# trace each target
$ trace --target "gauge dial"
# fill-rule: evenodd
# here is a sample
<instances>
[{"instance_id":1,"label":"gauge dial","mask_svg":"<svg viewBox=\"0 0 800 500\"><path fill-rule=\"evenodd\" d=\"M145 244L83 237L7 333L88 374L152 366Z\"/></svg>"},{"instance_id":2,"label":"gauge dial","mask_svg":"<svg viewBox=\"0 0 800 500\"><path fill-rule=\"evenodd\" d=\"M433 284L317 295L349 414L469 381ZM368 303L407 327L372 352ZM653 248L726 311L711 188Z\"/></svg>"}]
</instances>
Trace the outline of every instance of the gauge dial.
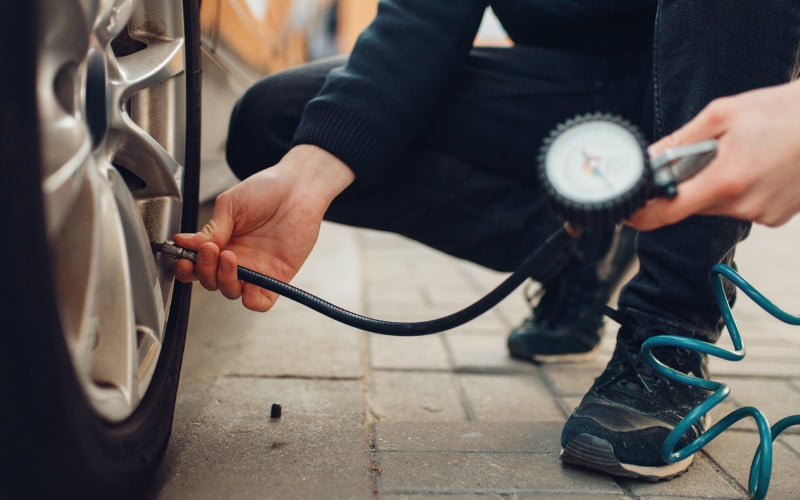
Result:
<instances>
[{"instance_id":1,"label":"gauge dial","mask_svg":"<svg viewBox=\"0 0 800 500\"><path fill-rule=\"evenodd\" d=\"M633 125L618 117L594 114L575 118L559 126L545 142L540 160L540 176L556 210L569 221L582 226L608 226L618 222L629 215L645 201L651 173L647 154L641 135Z\"/></svg>"}]
</instances>

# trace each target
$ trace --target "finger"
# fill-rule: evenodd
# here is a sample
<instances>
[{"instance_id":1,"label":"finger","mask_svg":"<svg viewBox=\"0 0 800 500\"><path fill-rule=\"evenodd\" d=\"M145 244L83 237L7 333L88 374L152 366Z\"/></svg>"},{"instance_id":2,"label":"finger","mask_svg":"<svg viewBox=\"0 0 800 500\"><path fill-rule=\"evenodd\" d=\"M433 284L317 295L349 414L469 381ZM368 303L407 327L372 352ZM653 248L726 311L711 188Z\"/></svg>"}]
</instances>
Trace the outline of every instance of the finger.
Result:
<instances>
[{"instance_id":1,"label":"finger","mask_svg":"<svg viewBox=\"0 0 800 500\"><path fill-rule=\"evenodd\" d=\"M180 259L175 263L174 274L177 280L184 283L190 283L198 279L197 278L194 272L194 265L191 261L184 259Z\"/></svg>"},{"instance_id":2,"label":"finger","mask_svg":"<svg viewBox=\"0 0 800 500\"><path fill-rule=\"evenodd\" d=\"M713 168L718 159L709 164L708 170L701 171L696 176L680 185L677 196L671 199L657 198L649 201L645 207L638 211L624 223L641 231L648 231L676 223L696 213L705 213L716 203L720 196L713 181Z\"/></svg>"},{"instance_id":3,"label":"finger","mask_svg":"<svg viewBox=\"0 0 800 500\"><path fill-rule=\"evenodd\" d=\"M673 221L668 220L664 212L664 205L668 202L660 199L655 199L648 202L644 207L633 214L630 218L623 221L624 224L640 231L650 231L673 223Z\"/></svg>"},{"instance_id":4,"label":"finger","mask_svg":"<svg viewBox=\"0 0 800 500\"><path fill-rule=\"evenodd\" d=\"M203 286L209 290L218 290L217 279L216 279L219 255L219 248L214 242L206 242L199 247L196 259L195 268L195 274Z\"/></svg>"},{"instance_id":5,"label":"finger","mask_svg":"<svg viewBox=\"0 0 800 500\"><path fill-rule=\"evenodd\" d=\"M265 312L271 308L278 299L278 295L250 283L244 283L242 293L242 302L245 307L251 310L259 312Z\"/></svg>"},{"instance_id":6,"label":"finger","mask_svg":"<svg viewBox=\"0 0 800 500\"><path fill-rule=\"evenodd\" d=\"M675 131L652 144L648 149L652 156L656 156L669 148L701 141L718 137L724 133L727 127L727 121L730 114L730 105L727 99L717 99L705 108L691 120Z\"/></svg>"},{"instance_id":7,"label":"finger","mask_svg":"<svg viewBox=\"0 0 800 500\"><path fill-rule=\"evenodd\" d=\"M212 230L206 227L211 224L211 221L203 227L198 233L179 233L174 235L173 239L176 244L181 247L197 251L203 243L213 240L211 236Z\"/></svg>"},{"instance_id":8,"label":"finger","mask_svg":"<svg viewBox=\"0 0 800 500\"><path fill-rule=\"evenodd\" d=\"M212 218L197 233L179 233L173 236L175 243L182 247L194 250L197 250L204 242L214 242L220 247L224 247L230 237L230 233L226 234L221 228L221 224Z\"/></svg>"},{"instance_id":9,"label":"finger","mask_svg":"<svg viewBox=\"0 0 800 500\"><path fill-rule=\"evenodd\" d=\"M222 195L218 196L211 219L197 233L179 233L174 236L174 241L180 246L194 250L197 250L203 243L211 241L217 244L218 247L224 248L231 236L233 228L233 211L232 200L236 197L226 196Z\"/></svg>"},{"instance_id":10,"label":"finger","mask_svg":"<svg viewBox=\"0 0 800 500\"><path fill-rule=\"evenodd\" d=\"M242 293L242 286L241 282L238 278L237 272L238 260L236 254L230 251L224 251L220 253L219 261L219 265L217 269L217 284L220 291L223 295L229 299L238 299Z\"/></svg>"}]
</instances>

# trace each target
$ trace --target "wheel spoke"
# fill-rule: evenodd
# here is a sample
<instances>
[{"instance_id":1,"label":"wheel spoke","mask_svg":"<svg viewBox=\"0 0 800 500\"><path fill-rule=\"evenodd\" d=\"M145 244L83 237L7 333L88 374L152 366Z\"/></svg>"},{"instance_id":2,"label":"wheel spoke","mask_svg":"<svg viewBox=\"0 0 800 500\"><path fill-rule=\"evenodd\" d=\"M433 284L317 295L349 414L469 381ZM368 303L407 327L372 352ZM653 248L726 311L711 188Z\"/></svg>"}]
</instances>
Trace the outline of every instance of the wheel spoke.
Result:
<instances>
[{"instance_id":1,"label":"wheel spoke","mask_svg":"<svg viewBox=\"0 0 800 500\"><path fill-rule=\"evenodd\" d=\"M114 183L99 174L98 193L101 208L99 226L102 237L99 253L99 268L95 286L94 311L96 316L97 340L93 356L92 380L94 385L103 390L103 397L99 401L103 412L111 418L117 418L126 415L138 396L133 389L134 384L136 342L131 267L129 263L123 216L114 194Z\"/></svg>"},{"instance_id":2,"label":"wheel spoke","mask_svg":"<svg viewBox=\"0 0 800 500\"><path fill-rule=\"evenodd\" d=\"M126 27L133 14L134 4L133 0L99 0L99 11L93 26L93 31L97 39L98 43L101 47L107 46L111 40L121 33Z\"/></svg>"},{"instance_id":3,"label":"wheel spoke","mask_svg":"<svg viewBox=\"0 0 800 500\"><path fill-rule=\"evenodd\" d=\"M121 224L126 245L127 261L131 278L131 286L132 295L137 298L134 305L134 313L138 328L144 328L154 332L161 332L164 325L164 305L152 250L149 244L151 240L144 225L140 211L120 174L114 169L109 169L108 174L111 187L119 214Z\"/></svg>"},{"instance_id":4,"label":"wheel spoke","mask_svg":"<svg viewBox=\"0 0 800 500\"><path fill-rule=\"evenodd\" d=\"M183 168L174 157L169 154L159 142L125 115L120 115L119 124L113 124L113 131L119 144L119 148L114 160L115 165L124 169L134 175L141 184L132 187L136 199L147 199L165 196L181 199L180 184Z\"/></svg>"},{"instance_id":5,"label":"wheel spoke","mask_svg":"<svg viewBox=\"0 0 800 500\"><path fill-rule=\"evenodd\" d=\"M71 222L58 228L56 232L50 236L50 244L57 299L60 305L60 316L66 342L72 354L74 364L80 379L84 381L90 381L93 362L93 352L97 339L97 328L94 307L94 297L97 291L96 282L98 274L99 253L101 236L98 221L101 208L97 180L86 174L81 180L75 202L69 206L67 212L62 218ZM89 159L85 170L88 174L93 168L93 159Z\"/></svg>"},{"instance_id":6,"label":"wheel spoke","mask_svg":"<svg viewBox=\"0 0 800 500\"><path fill-rule=\"evenodd\" d=\"M53 237L68 221L67 217L81 191L82 184L86 174L86 166L91 157L91 140L85 125L69 116L62 115L60 118L50 121L42 133L43 151L43 180L42 187L45 198L45 205L48 237Z\"/></svg>"},{"instance_id":7,"label":"wheel spoke","mask_svg":"<svg viewBox=\"0 0 800 500\"><path fill-rule=\"evenodd\" d=\"M124 56L116 59L115 71L110 71L114 84L118 89L118 97L121 101L144 89L152 87L169 80L184 72L184 43L183 39L162 41L153 40L148 43L147 47L130 55Z\"/></svg>"}]
</instances>

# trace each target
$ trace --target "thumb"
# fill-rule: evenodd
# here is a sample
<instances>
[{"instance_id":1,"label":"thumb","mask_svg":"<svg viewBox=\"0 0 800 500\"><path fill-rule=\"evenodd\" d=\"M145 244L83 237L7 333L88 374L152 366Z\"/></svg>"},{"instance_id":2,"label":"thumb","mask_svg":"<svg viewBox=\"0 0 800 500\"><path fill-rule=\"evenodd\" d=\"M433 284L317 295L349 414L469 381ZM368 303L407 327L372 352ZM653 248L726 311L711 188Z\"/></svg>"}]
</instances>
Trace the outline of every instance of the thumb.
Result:
<instances>
[{"instance_id":1,"label":"thumb","mask_svg":"<svg viewBox=\"0 0 800 500\"><path fill-rule=\"evenodd\" d=\"M209 242L214 242L221 250L227 244L232 234L233 220L231 208L227 203L218 200L215 205L212 217L198 232L192 233L179 233L174 236L175 243L185 248L196 250L204 243Z\"/></svg>"}]
</instances>

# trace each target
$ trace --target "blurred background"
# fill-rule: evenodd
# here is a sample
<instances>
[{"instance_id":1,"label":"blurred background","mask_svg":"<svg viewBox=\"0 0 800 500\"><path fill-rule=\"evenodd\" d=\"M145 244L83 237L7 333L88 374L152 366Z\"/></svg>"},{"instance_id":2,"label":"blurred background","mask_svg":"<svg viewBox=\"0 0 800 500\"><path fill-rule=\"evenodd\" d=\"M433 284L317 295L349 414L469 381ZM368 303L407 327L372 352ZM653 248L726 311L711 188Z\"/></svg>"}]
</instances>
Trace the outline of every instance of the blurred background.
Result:
<instances>
[{"instance_id":1,"label":"blurred background","mask_svg":"<svg viewBox=\"0 0 800 500\"><path fill-rule=\"evenodd\" d=\"M237 181L225 164L224 151L227 125L231 110L236 100L252 83L262 77L302 63L349 52L361 31L370 23L377 11L378 0L202 0L200 16L203 52L203 99L201 201L207 201ZM491 10L488 9L476 43L484 45L504 45L510 43Z\"/></svg>"}]
</instances>

